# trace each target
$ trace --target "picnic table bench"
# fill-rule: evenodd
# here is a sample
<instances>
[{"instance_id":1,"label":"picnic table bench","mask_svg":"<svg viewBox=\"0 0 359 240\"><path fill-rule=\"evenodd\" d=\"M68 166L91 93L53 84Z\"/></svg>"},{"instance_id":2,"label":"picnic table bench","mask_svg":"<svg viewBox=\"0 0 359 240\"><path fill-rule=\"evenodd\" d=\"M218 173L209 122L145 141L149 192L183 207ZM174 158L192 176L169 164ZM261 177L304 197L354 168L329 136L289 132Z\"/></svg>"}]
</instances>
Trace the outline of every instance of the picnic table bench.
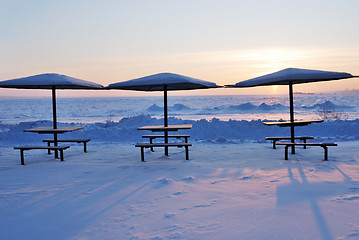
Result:
<instances>
[{"instance_id":1,"label":"picnic table bench","mask_svg":"<svg viewBox=\"0 0 359 240\"><path fill-rule=\"evenodd\" d=\"M134 146L136 147L140 147L141 149L141 161L144 162L144 148L162 147L177 147L182 148L180 147L185 147L186 160L189 160L189 146L192 146L192 143L138 143Z\"/></svg>"},{"instance_id":2,"label":"picnic table bench","mask_svg":"<svg viewBox=\"0 0 359 240\"><path fill-rule=\"evenodd\" d=\"M83 143L84 145L84 152L87 152L87 142L91 141L89 140L91 139L58 139L57 142L68 142ZM46 139L44 140L43 141L43 142L47 142L47 144L50 148L50 144L56 142L52 139ZM48 149L48 154L51 154L50 149Z\"/></svg>"},{"instance_id":3,"label":"picnic table bench","mask_svg":"<svg viewBox=\"0 0 359 240\"><path fill-rule=\"evenodd\" d=\"M152 144L154 139L159 138L165 138L166 136L164 135L143 135L142 138L149 138L151 144ZM169 135L166 137L170 138L174 138L179 139L184 138L186 144L187 142L188 144L188 138L191 136L186 134L187 135ZM154 147L151 147L151 151L154 151L153 148Z\"/></svg>"},{"instance_id":4,"label":"picnic table bench","mask_svg":"<svg viewBox=\"0 0 359 240\"><path fill-rule=\"evenodd\" d=\"M279 142L275 144L278 145L284 145L285 147L285 160L288 160L288 148L291 146L297 145L302 146L319 146L323 148L324 150L324 161L327 161L328 159L328 146L337 146L337 144L332 142L313 143L299 143L283 142Z\"/></svg>"},{"instance_id":5,"label":"picnic table bench","mask_svg":"<svg viewBox=\"0 0 359 240\"><path fill-rule=\"evenodd\" d=\"M24 165L24 152L25 150L40 149L52 150L56 150L60 151L60 157L61 161L64 161L63 151L71 147L69 146L20 146L18 147L14 147L14 149L18 149L20 150L21 160L21 165Z\"/></svg>"},{"instance_id":6,"label":"picnic table bench","mask_svg":"<svg viewBox=\"0 0 359 240\"><path fill-rule=\"evenodd\" d=\"M282 140L291 140L291 137L266 137L265 140L271 140L273 143L273 149L276 149L276 142ZM296 140L300 140L304 142L302 143L306 143L306 140L310 139L314 139L314 137L312 136L297 136L293 138ZM306 145L304 145L303 148L306 149Z\"/></svg>"}]
</instances>

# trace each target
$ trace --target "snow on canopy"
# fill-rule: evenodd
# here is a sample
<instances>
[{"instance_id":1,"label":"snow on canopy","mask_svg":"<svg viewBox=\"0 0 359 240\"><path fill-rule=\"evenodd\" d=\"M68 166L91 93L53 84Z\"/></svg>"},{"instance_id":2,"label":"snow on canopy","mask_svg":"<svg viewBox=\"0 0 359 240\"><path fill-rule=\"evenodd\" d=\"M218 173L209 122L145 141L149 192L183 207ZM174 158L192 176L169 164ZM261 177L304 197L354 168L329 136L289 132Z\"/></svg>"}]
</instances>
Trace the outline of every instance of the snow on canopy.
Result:
<instances>
[{"instance_id":1,"label":"snow on canopy","mask_svg":"<svg viewBox=\"0 0 359 240\"><path fill-rule=\"evenodd\" d=\"M269 74L254 78L244 81L238 83L234 85L229 85L229 87L250 87L268 85L288 85L290 81L294 84L298 84L302 83L322 81L336 80L349 78L356 77L348 73L343 72L339 72L325 71L304 69L294 68L288 68L283 70Z\"/></svg>"},{"instance_id":2,"label":"snow on canopy","mask_svg":"<svg viewBox=\"0 0 359 240\"><path fill-rule=\"evenodd\" d=\"M106 88L111 89L122 89L126 90L149 91L163 91L165 86L167 86L167 90L186 90L197 89L216 88L221 87L214 83L185 76L177 74L169 73L161 73L126 81L111 84Z\"/></svg>"},{"instance_id":3,"label":"snow on canopy","mask_svg":"<svg viewBox=\"0 0 359 240\"><path fill-rule=\"evenodd\" d=\"M92 82L79 79L64 75L53 73L45 73L47 74L42 74L26 77L8 80L2 81L0 83L0 87L7 88L31 89L50 89L54 86L57 89L99 89L104 87L99 84Z\"/></svg>"}]
</instances>

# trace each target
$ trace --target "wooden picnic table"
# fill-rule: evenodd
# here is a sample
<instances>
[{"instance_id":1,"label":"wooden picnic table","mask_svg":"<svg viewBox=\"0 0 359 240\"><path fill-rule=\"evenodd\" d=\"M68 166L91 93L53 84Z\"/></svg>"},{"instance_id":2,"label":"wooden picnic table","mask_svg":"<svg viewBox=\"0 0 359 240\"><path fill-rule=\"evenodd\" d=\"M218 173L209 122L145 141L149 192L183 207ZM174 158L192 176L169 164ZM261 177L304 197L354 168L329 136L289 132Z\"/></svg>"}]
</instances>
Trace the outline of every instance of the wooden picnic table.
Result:
<instances>
[{"instance_id":1,"label":"wooden picnic table","mask_svg":"<svg viewBox=\"0 0 359 240\"><path fill-rule=\"evenodd\" d=\"M161 126L155 125L157 126L147 126L139 127L138 130L149 130L153 132L160 132L173 131L177 131L185 129L190 129L192 128L192 124L185 124L181 125L170 125L166 126L166 127L162 125Z\"/></svg>"},{"instance_id":2,"label":"wooden picnic table","mask_svg":"<svg viewBox=\"0 0 359 240\"><path fill-rule=\"evenodd\" d=\"M263 122L263 124L270 126L275 125L281 127L299 126L306 126L312 123L320 123L324 121L325 120L303 120L301 121L296 121L292 122L290 121L286 121L268 122Z\"/></svg>"},{"instance_id":3,"label":"wooden picnic table","mask_svg":"<svg viewBox=\"0 0 359 240\"><path fill-rule=\"evenodd\" d=\"M165 125L147 126L139 127L138 130L148 130L154 132L164 132L164 135L158 136L153 135L151 140L151 137L150 139L151 143L150 144L151 150L153 150L153 147L164 147L165 149L165 155L168 156L168 138L171 137L177 137L175 136L169 136L168 133L170 131L176 131L190 129L192 128L192 124L184 124L180 125L173 125L163 126ZM155 138L164 138L164 145L159 146L153 143L152 144L152 139L154 139ZM187 138L190 137L186 135L182 136L185 137L187 143Z\"/></svg>"},{"instance_id":4,"label":"wooden picnic table","mask_svg":"<svg viewBox=\"0 0 359 240\"><path fill-rule=\"evenodd\" d=\"M37 127L35 128L23 130L25 132L31 132L41 134L59 134L76 131L77 130L84 129L84 127L59 127L55 129L56 128L50 127Z\"/></svg>"},{"instance_id":5,"label":"wooden picnic table","mask_svg":"<svg viewBox=\"0 0 359 240\"><path fill-rule=\"evenodd\" d=\"M29 132L41 134L53 134L54 136L53 142L55 147L59 145L58 144L57 134L61 134L69 132L78 131L76 130L84 129L84 127L59 127L55 128L51 127L38 127L34 128L23 130L25 132ZM53 150L55 151L55 158L58 158L58 152L57 150ZM50 155L50 152L49 153Z\"/></svg>"},{"instance_id":6,"label":"wooden picnic table","mask_svg":"<svg viewBox=\"0 0 359 240\"><path fill-rule=\"evenodd\" d=\"M291 136L290 138L292 143L294 143L295 138L294 131L294 127L301 126L306 126L313 123L320 123L324 121L325 120L302 120L300 121L286 121L268 122L263 122L263 124L270 126L289 127L291 128ZM294 144L290 147L292 147L292 154L295 154L295 146Z\"/></svg>"}]
</instances>

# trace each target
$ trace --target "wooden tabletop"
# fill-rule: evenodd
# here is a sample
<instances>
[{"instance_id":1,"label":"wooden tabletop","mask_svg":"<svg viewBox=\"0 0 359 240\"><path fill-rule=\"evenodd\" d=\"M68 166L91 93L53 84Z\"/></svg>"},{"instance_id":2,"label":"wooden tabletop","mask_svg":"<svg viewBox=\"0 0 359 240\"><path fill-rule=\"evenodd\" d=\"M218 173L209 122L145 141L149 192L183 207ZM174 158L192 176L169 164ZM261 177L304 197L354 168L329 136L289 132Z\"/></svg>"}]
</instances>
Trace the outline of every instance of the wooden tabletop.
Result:
<instances>
[{"instance_id":1,"label":"wooden tabletop","mask_svg":"<svg viewBox=\"0 0 359 240\"><path fill-rule=\"evenodd\" d=\"M55 129L52 127L35 127L37 128L27 129L23 131L26 132L32 132L42 134L63 133L70 132L82 129L84 129L84 127L59 127Z\"/></svg>"},{"instance_id":2,"label":"wooden tabletop","mask_svg":"<svg viewBox=\"0 0 359 240\"><path fill-rule=\"evenodd\" d=\"M166 127L162 125L160 126L147 126L139 127L138 130L143 130L160 131L177 131L183 129L190 129L192 128L192 124L185 124L183 125L169 125Z\"/></svg>"},{"instance_id":3,"label":"wooden tabletop","mask_svg":"<svg viewBox=\"0 0 359 240\"><path fill-rule=\"evenodd\" d=\"M302 121L296 121L292 122L288 121L270 122L263 122L263 124L270 126L274 125L282 127L295 126L304 126L308 125L312 123L320 123L324 121L325 120L304 120Z\"/></svg>"}]
</instances>

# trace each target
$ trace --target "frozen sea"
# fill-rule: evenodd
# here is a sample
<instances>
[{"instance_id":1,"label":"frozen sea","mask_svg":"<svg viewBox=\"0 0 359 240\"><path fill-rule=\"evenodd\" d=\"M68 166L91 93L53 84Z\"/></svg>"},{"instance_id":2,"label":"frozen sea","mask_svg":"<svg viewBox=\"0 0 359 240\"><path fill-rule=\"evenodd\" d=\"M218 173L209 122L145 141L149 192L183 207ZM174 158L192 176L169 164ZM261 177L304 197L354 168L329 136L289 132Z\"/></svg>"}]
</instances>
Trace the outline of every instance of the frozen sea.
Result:
<instances>
[{"instance_id":1,"label":"frozen sea","mask_svg":"<svg viewBox=\"0 0 359 240\"><path fill-rule=\"evenodd\" d=\"M179 96L173 97L169 96L168 100L169 116L187 120L198 120L203 119L210 120L214 118L221 120L248 120L246 121L261 119L272 120L289 119L289 104L288 95L233 95L231 96ZM118 121L125 117L133 117L143 115L149 115L156 118L163 118L163 97L112 97L110 98L57 98L57 113L59 122L69 123L73 122L78 123L90 123L114 121ZM295 94L294 98L295 114L296 119L320 119L324 117L351 120L359 118L359 93L355 94ZM0 119L1 123L15 123L52 119L52 107L50 98L34 98L30 99L0 99L0 110L1 114ZM337 115L332 117L329 113L323 116L323 108L333 112Z\"/></svg>"}]
</instances>

